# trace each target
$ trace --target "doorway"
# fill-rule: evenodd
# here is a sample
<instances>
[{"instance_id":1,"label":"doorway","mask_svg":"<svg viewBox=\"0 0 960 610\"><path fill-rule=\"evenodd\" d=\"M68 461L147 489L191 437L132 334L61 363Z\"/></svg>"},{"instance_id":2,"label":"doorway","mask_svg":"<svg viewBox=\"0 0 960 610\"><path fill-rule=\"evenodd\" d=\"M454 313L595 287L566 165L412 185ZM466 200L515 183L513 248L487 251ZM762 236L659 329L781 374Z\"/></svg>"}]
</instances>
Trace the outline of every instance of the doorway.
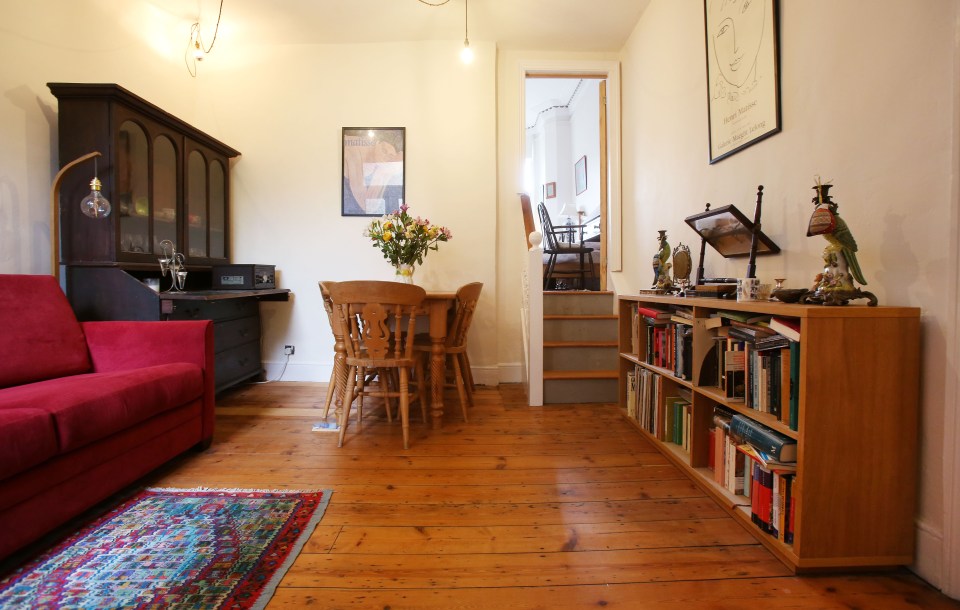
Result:
<instances>
[{"instance_id":1,"label":"doorway","mask_svg":"<svg viewBox=\"0 0 960 610\"><path fill-rule=\"evenodd\" d=\"M607 290L607 232L609 211L607 169L608 165L606 139L607 129L606 79L603 75L526 73L524 81L524 116L525 142L523 176L525 192L529 193L534 204L544 204L555 226L572 228L564 234L569 239L592 249L595 281L588 289Z\"/></svg>"}]
</instances>

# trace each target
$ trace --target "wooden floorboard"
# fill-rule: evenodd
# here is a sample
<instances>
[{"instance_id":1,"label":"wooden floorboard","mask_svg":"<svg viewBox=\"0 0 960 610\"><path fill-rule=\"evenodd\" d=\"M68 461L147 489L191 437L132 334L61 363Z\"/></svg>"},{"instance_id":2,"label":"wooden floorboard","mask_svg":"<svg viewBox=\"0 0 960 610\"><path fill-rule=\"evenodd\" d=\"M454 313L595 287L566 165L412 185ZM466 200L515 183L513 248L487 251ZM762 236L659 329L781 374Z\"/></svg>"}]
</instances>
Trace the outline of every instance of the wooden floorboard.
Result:
<instances>
[{"instance_id":1,"label":"wooden floorboard","mask_svg":"<svg viewBox=\"0 0 960 610\"><path fill-rule=\"evenodd\" d=\"M878 573L796 577L631 427L612 405L574 405L528 408L521 386L478 389L468 423L462 420L455 393L449 397L443 430L434 430L416 420L412 422L410 449L403 451L399 422L387 423L383 410L369 404L361 430L351 422L344 447L336 448L337 434L311 431L312 425L323 419L324 384L275 383L245 386L219 397L215 442L206 452L188 454L158 472L149 483L156 486L327 489L333 492L323 519L280 585L268 608L512 609L533 608L567 609L593 607L636 609L747 608L960 608L905 569Z\"/></svg>"}]
</instances>

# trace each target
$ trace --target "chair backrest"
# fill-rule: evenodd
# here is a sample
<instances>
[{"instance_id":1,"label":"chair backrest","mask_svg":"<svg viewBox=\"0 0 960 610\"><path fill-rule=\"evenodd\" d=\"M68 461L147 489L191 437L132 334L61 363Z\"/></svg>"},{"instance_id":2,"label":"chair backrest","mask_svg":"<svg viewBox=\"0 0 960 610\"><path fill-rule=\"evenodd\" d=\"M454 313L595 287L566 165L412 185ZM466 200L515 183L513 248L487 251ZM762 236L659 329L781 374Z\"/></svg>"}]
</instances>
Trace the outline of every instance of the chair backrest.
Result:
<instances>
[{"instance_id":1,"label":"chair backrest","mask_svg":"<svg viewBox=\"0 0 960 610\"><path fill-rule=\"evenodd\" d=\"M468 331L473 318L483 285L480 281L463 285L457 291L454 316L449 327L446 342L447 348L459 348L465 345Z\"/></svg>"},{"instance_id":2,"label":"chair backrest","mask_svg":"<svg viewBox=\"0 0 960 610\"><path fill-rule=\"evenodd\" d=\"M339 316L335 313L332 299L330 296L330 288L337 282L327 281L318 282L323 301L323 305L328 317L328 321L335 341L335 349L343 347L337 344L342 343L345 334L339 321Z\"/></svg>"},{"instance_id":3,"label":"chair backrest","mask_svg":"<svg viewBox=\"0 0 960 610\"><path fill-rule=\"evenodd\" d=\"M530 199L527 194L520 194L521 205L521 209L524 225L524 236L528 250L532 248L532 245L529 239L529 234L536 230Z\"/></svg>"},{"instance_id":4,"label":"chair backrest","mask_svg":"<svg viewBox=\"0 0 960 610\"><path fill-rule=\"evenodd\" d=\"M547 250L555 250L559 249L558 243L550 217L545 205L542 203L538 205L538 211L540 216L543 235Z\"/></svg>"},{"instance_id":5,"label":"chair backrest","mask_svg":"<svg viewBox=\"0 0 960 610\"><path fill-rule=\"evenodd\" d=\"M394 282L374 281L348 281L332 283L328 288L336 319L344 332L346 358L381 360L412 359L414 330L417 311L426 296L425 290L418 286Z\"/></svg>"}]
</instances>

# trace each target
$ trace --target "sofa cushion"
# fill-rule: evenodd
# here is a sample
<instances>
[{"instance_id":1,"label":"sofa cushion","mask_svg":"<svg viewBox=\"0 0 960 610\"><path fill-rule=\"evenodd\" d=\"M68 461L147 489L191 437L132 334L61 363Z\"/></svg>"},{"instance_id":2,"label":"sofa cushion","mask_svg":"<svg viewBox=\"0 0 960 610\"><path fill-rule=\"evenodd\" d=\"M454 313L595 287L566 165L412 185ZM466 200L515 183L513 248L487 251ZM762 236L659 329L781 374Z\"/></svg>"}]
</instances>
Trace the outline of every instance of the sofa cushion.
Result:
<instances>
[{"instance_id":1,"label":"sofa cushion","mask_svg":"<svg viewBox=\"0 0 960 610\"><path fill-rule=\"evenodd\" d=\"M58 444L53 419L49 413L41 410L29 408L0 408L0 480L18 473L43 462L57 454Z\"/></svg>"},{"instance_id":2,"label":"sofa cushion","mask_svg":"<svg viewBox=\"0 0 960 610\"><path fill-rule=\"evenodd\" d=\"M0 388L91 371L91 367L85 339L80 326L65 296L53 276L17 275L0 275L0 335L0 354L8 355L0 369Z\"/></svg>"},{"instance_id":3,"label":"sofa cushion","mask_svg":"<svg viewBox=\"0 0 960 610\"><path fill-rule=\"evenodd\" d=\"M176 408L203 395L203 373L198 365L185 363L173 363L124 371L85 374L59 378L0 390L0 411L12 408L32 408L46 411L52 417L61 454L73 450L137 424L167 410Z\"/></svg>"}]
</instances>

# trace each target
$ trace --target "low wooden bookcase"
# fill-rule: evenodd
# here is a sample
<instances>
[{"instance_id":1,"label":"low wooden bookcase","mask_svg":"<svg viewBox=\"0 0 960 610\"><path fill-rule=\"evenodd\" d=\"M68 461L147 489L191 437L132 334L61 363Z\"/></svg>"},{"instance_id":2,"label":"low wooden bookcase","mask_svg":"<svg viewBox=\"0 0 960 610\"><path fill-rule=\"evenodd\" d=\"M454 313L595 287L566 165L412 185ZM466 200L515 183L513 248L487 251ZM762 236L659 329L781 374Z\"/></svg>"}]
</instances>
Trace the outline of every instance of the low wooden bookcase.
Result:
<instances>
[{"instance_id":1,"label":"low wooden bookcase","mask_svg":"<svg viewBox=\"0 0 960 610\"><path fill-rule=\"evenodd\" d=\"M789 304L765 301L740 303L713 298L681 298L657 295L619 296L619 401L626 417L628 374L639 366L660 374L670 389L690 395L688 447L661 441L638 425L642 433L789 567L798 572L830 569L905 565L913 562L919 407L920 309L907 307L827 306ZM800 320L797 431L772 415L751 409L742 401L729 401L720 387L700 382L708 352L714 348L713 332L708 328L711 315L722 310L763 314ZM793 544L787 544L760 530L751 520L749 498L732 494L716 483L709 465L713 413L717 404L754 419L798 441ZM679 307L692 311L692 374L689 381L675 376L674 371L645 363L646 337L643 318L634 319L637 305L673 310Z\"/></svg>"}]
</instances>

